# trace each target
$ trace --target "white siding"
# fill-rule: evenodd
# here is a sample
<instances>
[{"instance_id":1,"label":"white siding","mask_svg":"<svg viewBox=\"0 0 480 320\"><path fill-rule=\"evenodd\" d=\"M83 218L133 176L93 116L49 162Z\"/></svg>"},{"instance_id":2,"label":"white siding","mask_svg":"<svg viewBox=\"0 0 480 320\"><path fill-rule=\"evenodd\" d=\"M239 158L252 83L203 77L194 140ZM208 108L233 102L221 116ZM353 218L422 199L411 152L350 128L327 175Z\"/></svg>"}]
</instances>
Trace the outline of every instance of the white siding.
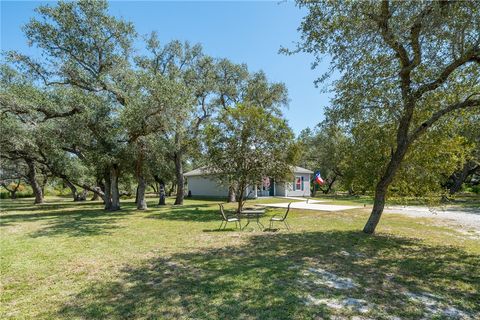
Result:
<instances>
[{"instance_id":1,"label":"white siding","mask_svg":"<svg viewBox=\"0 0 480 320\"><path fill-rule=\"evenodd\" d=\"M304 181L303 182L303 190L293 190L294 188L294 180L291 180L293 181L287 183L287 196L304 197L309 197L310 195L310 174L306 173L298 174L300 173L295 173L294 176L297 177L303 177Z\"/></svg>"},{"instance_id":2,"label":"white siding","mask_svg":"<svg viewBox=\"0 0 480 320\"><path fill-rule=\"evenodd\" d=\"M283 182L276 182L275 189L275 195L278 196L286 196L286 190L285 183Z\"/></svg>"},{"instance_id":3,"label":"white siding","mask_svg":"<svg viewBox=\"0 0 480 320\"><path fill-rule=\"evenodd\" d=\"M208 176L191 176L187 178L188 186L188 190L192 192L192 196L206 196L219 197L228 196L228 187L221 184L217 180L213 179L209 179Z\"/></svg>"},{"instance_id":4,"label":"white siding","mask_svg":"<svg viewBox=\"0 0 480 320\"><path fill-rule=\"evenodd\" d=\"M192 194L192 196L228 197L228 186L223 185L217 180L207 175L199 175L197 176L191 176L187 177L188 189ZM293 176L303 176L304 180L303 184L304 186L303 190L293 190L293 186L294 180L287 182L275 182L275 196L285 196L306 197L310 197L310 174L306 173L298 173ZM246 195L251 198L256 196L255 195L254 187L249 186L246 191ZM258 193L259 197L261 195L259 191Z\"/></svg>"}]
</instances>

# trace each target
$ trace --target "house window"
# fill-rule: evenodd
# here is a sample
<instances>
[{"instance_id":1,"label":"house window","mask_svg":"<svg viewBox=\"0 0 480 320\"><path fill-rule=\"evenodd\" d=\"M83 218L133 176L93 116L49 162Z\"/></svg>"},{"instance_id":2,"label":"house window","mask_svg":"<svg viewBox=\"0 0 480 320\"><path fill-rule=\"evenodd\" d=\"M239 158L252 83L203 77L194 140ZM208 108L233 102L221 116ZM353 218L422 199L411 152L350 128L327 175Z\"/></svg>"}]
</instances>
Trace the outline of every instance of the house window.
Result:
<instances>
[{"instance_id":1,"label":"house window","mask_svg":"<svg viewBox=\"0 0 480 320\"><path fill-rule=\"evenodd\" d=\"M293 187L293 191L304 190L304 177L302 176L296 176L294 180Z\"/></svg>"},{"instance_id":2,"label":"house window","mask_svg":"<svg viewBox=\"0 0 480 320\"><path fill-rule=\"evenodd\" d=\"M299 190L303 190L303 181L302 177L298 176L295 177L294 186L294 191Z\"/></svg>"}]
</instances>

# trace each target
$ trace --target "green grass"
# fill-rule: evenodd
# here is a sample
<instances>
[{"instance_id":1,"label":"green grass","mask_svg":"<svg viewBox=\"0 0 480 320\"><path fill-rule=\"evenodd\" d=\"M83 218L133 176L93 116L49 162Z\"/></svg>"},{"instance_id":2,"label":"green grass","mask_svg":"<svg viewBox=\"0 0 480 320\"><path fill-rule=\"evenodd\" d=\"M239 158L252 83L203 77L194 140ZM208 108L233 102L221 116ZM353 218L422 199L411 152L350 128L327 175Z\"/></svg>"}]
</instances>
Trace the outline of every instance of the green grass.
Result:
<instances>
[{"instance_id":1,"label":"green grass","mask_svg":"<svg viewBox=\"0 0 480 320\"><path fill-rule=\"evenodd\" d=\"M131 200L124 202L120 212L104 212L99 202L72 203L69 199L49 198L45 205L33 206L31 199L3 200L0 224L1 272L1 319L234 319L277 319L348 318L357 314L365 318L386 319L396 316L402 319L441 318L446 315L430 313L420 299L409 298L408 293L420 295L433 294L438 308L454 307L473 319L480 317L480 241L452 229L432 225L428 219L415 219L397 215L383 217L375 237L359 233L369 213L365 209L334 213L294 210L289 218L293 231L264 232L257 229L216 231L219 224L216 201L200 199L187 200L184 206L175 207L170 204L162 208L155 207L156 199L149 199L150 210L142 212L135 210ZM351 280L356 284L352 289L334 289L323 283L315 270L323 270ZM370 306L365 314L350 308L336 308L323 303L309 303L305 301L338 301L347 298L364 299ZM265 199L246 202L247 204L264 203ZM267 215L284 212L274 208ZM268 200L284 202L284 198Z\"/></svg>"}]
</instances>

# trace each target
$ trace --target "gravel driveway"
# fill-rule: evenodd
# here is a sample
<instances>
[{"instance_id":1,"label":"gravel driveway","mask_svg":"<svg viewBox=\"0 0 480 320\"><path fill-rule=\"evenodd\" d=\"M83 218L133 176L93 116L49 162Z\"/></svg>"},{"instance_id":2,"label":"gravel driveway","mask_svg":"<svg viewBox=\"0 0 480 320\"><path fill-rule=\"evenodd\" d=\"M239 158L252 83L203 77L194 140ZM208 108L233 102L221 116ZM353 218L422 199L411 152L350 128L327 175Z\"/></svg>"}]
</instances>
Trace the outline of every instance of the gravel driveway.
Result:
<instances>
[{"instance_id":1,"label":"gravel driveway","mask_svg":"<svg viewBox=\"0 0 480 320\"><path fill-rule=\"evenodd\" d=\"M436 208L432 208L416 206L392 206L385 208L384 213L391 213L402 214L414 217L429 218L437 220L441 222L445 222L448 224L453 224L460 227L464 230L474 230L480 234L480 208L462 208L458 207Z\"/></svg>"}]
</instances>

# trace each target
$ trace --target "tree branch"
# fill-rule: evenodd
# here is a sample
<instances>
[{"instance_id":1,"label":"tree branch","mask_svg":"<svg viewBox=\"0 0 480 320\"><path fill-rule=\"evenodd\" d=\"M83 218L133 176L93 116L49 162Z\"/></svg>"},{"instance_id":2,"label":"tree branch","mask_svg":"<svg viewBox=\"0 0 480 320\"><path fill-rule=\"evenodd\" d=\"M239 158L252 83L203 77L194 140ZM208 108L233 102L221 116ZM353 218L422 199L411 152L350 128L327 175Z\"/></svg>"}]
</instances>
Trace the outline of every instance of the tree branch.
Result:
<instances>
[{"instance_id":1,"label":"tree branch","mask_svg":"<svg viewBox=\"0 0 480 320\"><path fill-rule=\"evenodd\" d=\"M443 116L449 113L457 110L464 109L477 106L480 106L480 99L469 99L473 97L473 96L480 95L480 93L474 93L468 97L463 101L458 103L452 104L434 113L428 120L424 122L418 127L413 131L408 140L410 144L417 139L421 135L426 132L426 130L430 127Z\"/></svg>"},{"instance_id":2,"label":"tree branch","mask_svg":"<svg viewBox=\"0 0 480 320\"><path fill-rule=\"evenodd\" d=\"M435 80L421 86L415 91L414 96L415 98L419 98L427 92L432 91L436 89L446 81L450 75L452 73L458 68L463 65L469 62L475 62L480 64L480 50L478 46L470 49L463 55L457 59L453 61L448 65L445 68Z\"/></svg>"}]
</instances>

